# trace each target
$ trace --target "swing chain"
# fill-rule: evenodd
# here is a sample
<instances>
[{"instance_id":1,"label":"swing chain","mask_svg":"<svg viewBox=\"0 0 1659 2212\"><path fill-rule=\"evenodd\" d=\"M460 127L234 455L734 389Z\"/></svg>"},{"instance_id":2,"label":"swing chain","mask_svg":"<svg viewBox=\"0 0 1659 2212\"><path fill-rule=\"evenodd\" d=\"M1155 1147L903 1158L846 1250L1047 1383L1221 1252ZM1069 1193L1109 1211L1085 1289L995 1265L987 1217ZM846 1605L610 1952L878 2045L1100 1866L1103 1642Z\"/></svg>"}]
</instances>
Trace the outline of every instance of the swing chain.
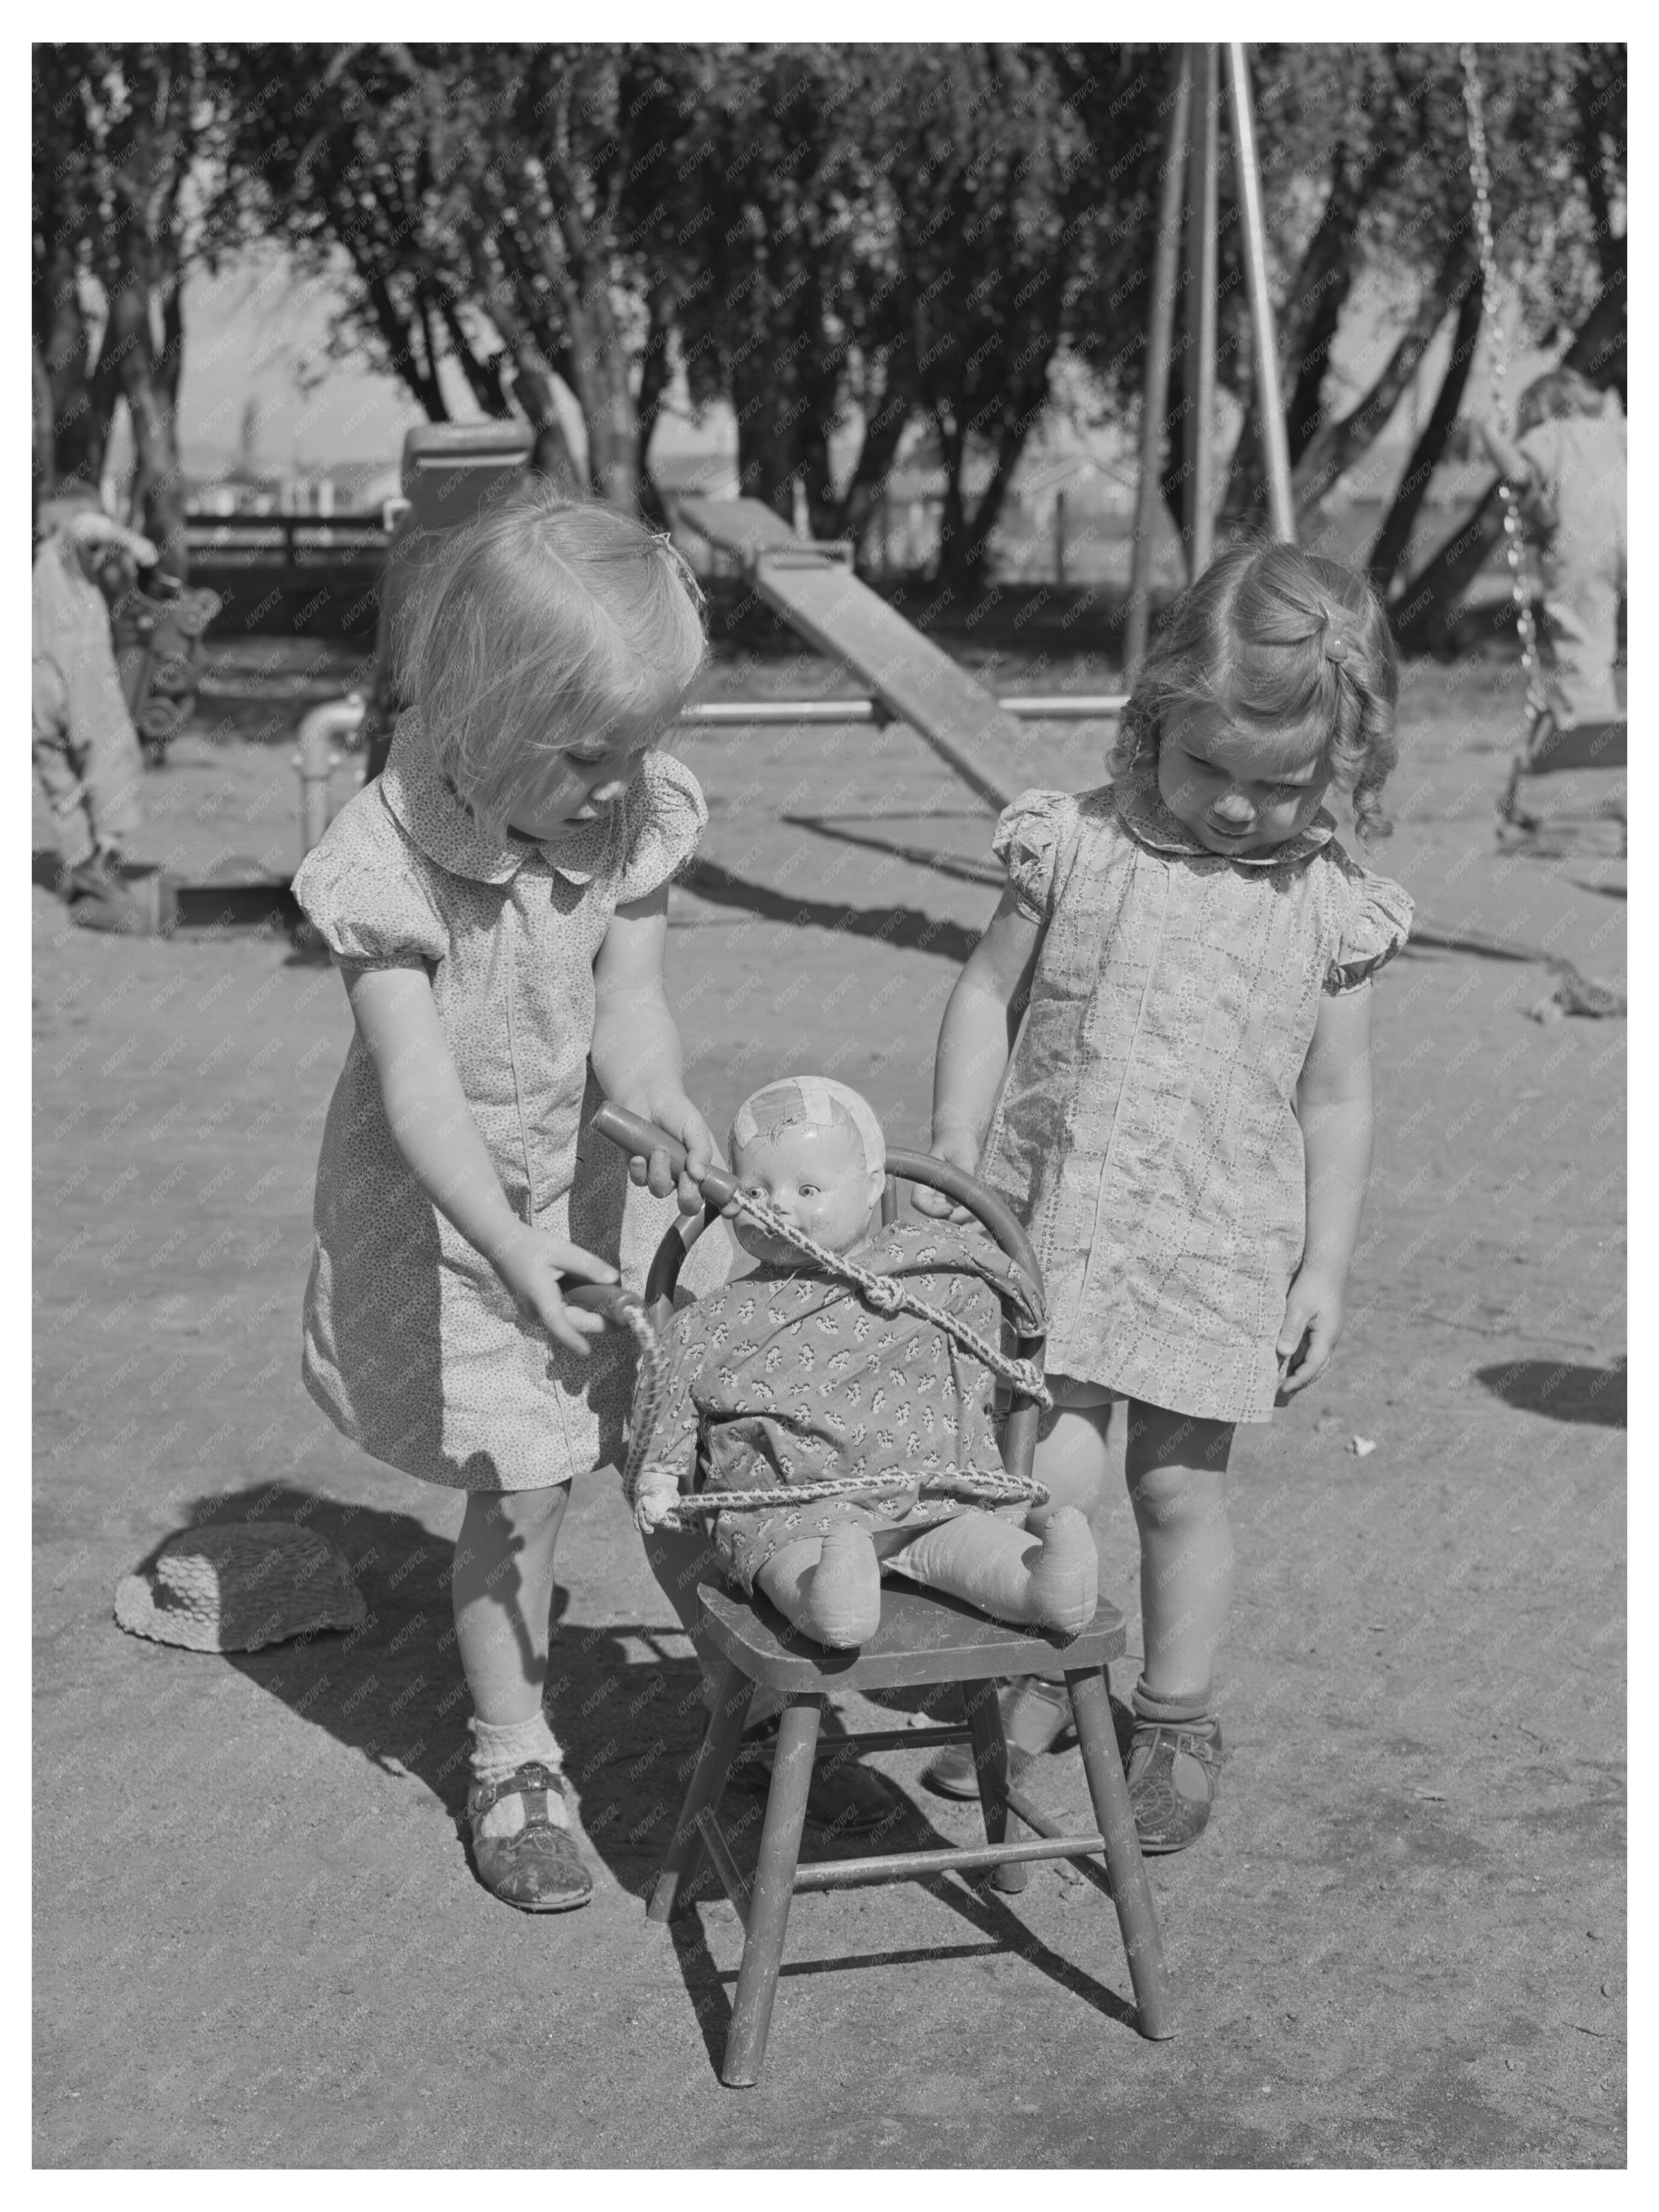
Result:
<instances>
[{"instance_id":1,"label":"swing chain","mask_svg":"<svg viewBox=\"0 0 1659 2212\"><path fill-rule=\"evenodd\" d=\"M745 1194L738 1200L742 1212L799 1251L817 1269L853 1285L875 1312L886 1316L903 1310L933 1325L1018 1392L1033 1398L1044 1412L1052 1410L1053 1401L1037 1362L1009 1357L954 1316L913 1295L896 1278L883 1276L821 1245L785 1219L766 1201ZM994 1477L963 1470L930 1479L902 1469L869 1476L826 1476L812 1482L787 1485L787 1502L796 1504L908 1489L970 1496L983 1504L1045 1502L1048 1488L1033 1479L1005 1473ZM635 1299L623 1307L623 1316L639 1347L640 1361L622 1483L626 1501L633 1510L660 1406L666 1370L659 1342L642 1305ZM678 1524L727 1510L756 1510L766 1493L747 1491L704 1491L681 1499L662 1516Z\"/></svg>"},{"instance_id":2,"label":"swing chain","mask_svg":"<svg viewBox=\"0 0 1659 2212\"><path fill-rule=\"evenodd\" d=\"M1484 100L1474 46L1467 42L1460 47L1470 155L1469 171L1474 201L1474 223L1483 291L1483 319L1490 329L1489 369L1494 409L1506 421L1504 387L1508 363L1500 316L1499 285L1492 212L1492 175L1484 117ZM1538 681L1536 635L1525 567L1525 541L1518 488L1504 477L1499 478L1499 494L1504 510L1504 531L1528 709L1535 716L1547 703Z\"/></svg>"}]
</instances>

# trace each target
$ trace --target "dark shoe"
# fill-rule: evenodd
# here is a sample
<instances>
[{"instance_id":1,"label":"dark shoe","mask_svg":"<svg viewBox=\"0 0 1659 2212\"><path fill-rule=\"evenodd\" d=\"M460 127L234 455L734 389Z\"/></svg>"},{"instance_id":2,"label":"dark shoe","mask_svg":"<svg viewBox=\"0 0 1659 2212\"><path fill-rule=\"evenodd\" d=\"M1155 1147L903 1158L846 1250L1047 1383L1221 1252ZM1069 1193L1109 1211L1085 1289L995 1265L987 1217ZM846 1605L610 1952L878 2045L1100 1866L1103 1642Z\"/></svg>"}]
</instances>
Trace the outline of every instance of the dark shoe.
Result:
<instances>
[{"instance_id":1,"label":"dark shoe","mask_svg":"<svg viewBox=\"0 0 1659 2212\"><path fill-rule=\"evenodd\" d=\"M807 1801L807 1822L811 1826L840 1834L865 1834L893 1820L902 1809L902 1802L883 1777L857 1760L854 1747L838 1747L834 1738L821 1738ZM726 1785L728 1790L763 1801L770 1790L776 1744L776 1723L775 1720L744 1736Z\"/></svg>"},{"instance_id":2,"label":"dark shoe","mask_svg":"<svg viewBox=\"0 0 1659 2212\"><path fill-rule=\"evenodd\" d=\"M1187 1848L1205 1832L1217 1788L1223 1754L1222 1735L1218 1721L1178 1724L1137 1720L1126 1765L1129 1792L1142 1853L1170 1853Z\"/></svg>"},{"instance_id":3,"label":"dark shoe","mask_svg":"<svg viewBox=\"0 0 1659 2212\"><path fill-rule=\"evenodd\" d=\"M1009 1754L1009 1781L1015 1785L1035 1758L1047 1752L1067 1749L1077 1741L1066 1686L1041 1677L1020 1677L1004 1686L999 1701ZM977 1800L979 1790L972 1742L946 1746L924 1770L921 1780L937 1795L963 1800Z\"/></svg>"},{"instance_id":4,"label":"dark shoe","mask_svg":"<svg viewBox=\"0 0 1659 2212\"><path fill-rule=\"evenodd\" d=\"M468 1795L467 1813L476 1869L482 1884L501 1900L528 1911L565 1911L586 1904L593 1885L574 1836L565 1824L563 1778L538 1762L521 1766L503 1782L492 1784L474 1783ZM483 1820L497 1806L514 1798L521 1801L523 1821L512 1834L483 1834Z\"/></svg>"}]
</instances>

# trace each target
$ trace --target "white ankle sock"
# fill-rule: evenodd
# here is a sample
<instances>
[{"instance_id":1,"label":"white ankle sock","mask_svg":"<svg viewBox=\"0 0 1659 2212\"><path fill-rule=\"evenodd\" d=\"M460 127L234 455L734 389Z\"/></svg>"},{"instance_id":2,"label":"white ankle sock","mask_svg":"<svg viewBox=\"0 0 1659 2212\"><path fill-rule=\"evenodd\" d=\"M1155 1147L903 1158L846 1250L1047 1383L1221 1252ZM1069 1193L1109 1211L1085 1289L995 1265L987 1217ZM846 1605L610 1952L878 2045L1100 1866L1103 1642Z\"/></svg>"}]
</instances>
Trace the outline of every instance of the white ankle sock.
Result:
<instances>
[{"instance_id":1,"label":"white ankle sock","mask_svg":"<svg viewBox=\"0 0 1659 2212\"><path fill-rule=\"evenodd\" d=\"M475 1741L471 1762L474 1779L487 1785L505 1781L520 1767L533 1761L558 1772L562 1765L562 1752L542 1710L518 1723L490 1724L476 1717L468 1723Z\"/></svg>"}]
</instances>

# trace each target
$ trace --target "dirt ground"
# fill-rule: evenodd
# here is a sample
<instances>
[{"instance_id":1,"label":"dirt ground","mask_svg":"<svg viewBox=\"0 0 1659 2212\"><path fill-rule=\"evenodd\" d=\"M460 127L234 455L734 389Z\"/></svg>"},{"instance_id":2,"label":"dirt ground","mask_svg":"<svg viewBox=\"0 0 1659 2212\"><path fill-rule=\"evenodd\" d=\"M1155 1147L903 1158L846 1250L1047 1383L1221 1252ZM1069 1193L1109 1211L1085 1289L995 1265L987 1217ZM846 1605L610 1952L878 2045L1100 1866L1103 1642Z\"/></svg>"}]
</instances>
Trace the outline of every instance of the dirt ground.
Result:
<instances>
[{"instance_id":1,"label":"dirt ground","mask_svg":"<svg viewBox=\"0 0 1659 2212\"><path fill-rule=\"evenodd\" d=\"M1409 671L1388 870L1417 896L1420 934L1377 991L1381 1143L1348 1333L1329 1380L1236 1449L1239 1599L1220 1686L1229 1753L1215 1822L1200 1849L1152 1869L1180 2003L1177 2040L1140 2040L1110 1905L1075 1869L1042 1866L1014 1899L955 1879L799 1899L761 2087L726 2091L717 2072L741 1942L731 1907L705 1902L671 1934L646 1923L642 1900L699 1721L694 1663L605 1471L580 1481L562 1549L554 1704L599 1883L585 1912L537 1920L503 1909L474 1882L458 1839L466 1711L441 1577L459 1501L372 1463L334 1435L300 1386L297 1336L317 1140L349 1030L338 980L275 938L112 940L76 932L37 889L34 1103L37 2162L81 2166L1618 2166L1625 2158L1623 1023L1525 1017L1553 981L1535 951L1622 982L1625 869L1605 853L1501 859L1492 830L1511 725L1494 670ZM945 994L995 897L982 875L988 818L908 732L845 726L688 738L713 817L698 873L674 895L670 982L683 1012L690 1085L718 1122L766 1074L817 1066L864 1088L899 1143L924 1138L932 1049ZM363 1631L223 1659L129 1638L112 1618L115 1582L193 1520L300 1517L340 1544L368 1601ZM297 791L286 745L212 738L212 718L147 783L150 855L190 872L297 861ZM1101 779L1103 730L1048 725L1030 730L1011 782L1079 787ZM914 1839L968 1838L977 1816L920 1790L921 1753L880 1760L914 1806ZM1107 1543L1106 1589L1129 1616L1129 1688L1139 1638L1131 1522L1119 1500ZM717 692L826 686L827 671L774 663L721 668ZM1062 1811L1087 1803L1075 1752L1042 1761L1032 1792ZM997 680L1100 688L1083 658Z\"/></svg>"}]
</instances>

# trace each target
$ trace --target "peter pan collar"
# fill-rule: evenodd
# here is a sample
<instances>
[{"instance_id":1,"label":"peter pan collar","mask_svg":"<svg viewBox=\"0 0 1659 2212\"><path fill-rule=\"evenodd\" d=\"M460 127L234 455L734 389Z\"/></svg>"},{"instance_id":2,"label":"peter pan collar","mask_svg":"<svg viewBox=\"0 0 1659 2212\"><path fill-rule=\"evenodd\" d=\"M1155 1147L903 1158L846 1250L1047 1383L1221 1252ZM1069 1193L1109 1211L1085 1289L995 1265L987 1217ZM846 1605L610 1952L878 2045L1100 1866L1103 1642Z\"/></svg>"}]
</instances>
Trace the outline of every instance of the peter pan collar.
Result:
<instances>
[{"instance_id":1,"label":"peter pan collar","mask_svg":"<svg viewBox=\"0 0 1659 2212\"><path fill-rule=\"evenodd\" d=\"M1158 790L1156 768L1139 769L1115 782L1111 788L1118 816L1136 841L1151 850L1187 857L1224 860L1232 866L1271 870L1306 861L1325 848L1337 834L1339 824L1323 806L1296 837L1266 852L1233 854L1216 852L1203 844L1166 806Z\"/></svg>"},{"instance_id":2,"label":"peter pan collar","mask_svg":"<svg viewBox=\"0 0 1659 2212\"><path fill-rule=\"evenodd\" d=\"M601 816L559 846L557 855L544 842L507 835L498 839L483 830L434 761L417 712L410 710L400 715L380 785L384 802L416 846L447 873L494 885L508 882L528 860L535 858L575 884L587 884L604 867L617 827L611 817Z\"/></svg>"}]
</instances>

